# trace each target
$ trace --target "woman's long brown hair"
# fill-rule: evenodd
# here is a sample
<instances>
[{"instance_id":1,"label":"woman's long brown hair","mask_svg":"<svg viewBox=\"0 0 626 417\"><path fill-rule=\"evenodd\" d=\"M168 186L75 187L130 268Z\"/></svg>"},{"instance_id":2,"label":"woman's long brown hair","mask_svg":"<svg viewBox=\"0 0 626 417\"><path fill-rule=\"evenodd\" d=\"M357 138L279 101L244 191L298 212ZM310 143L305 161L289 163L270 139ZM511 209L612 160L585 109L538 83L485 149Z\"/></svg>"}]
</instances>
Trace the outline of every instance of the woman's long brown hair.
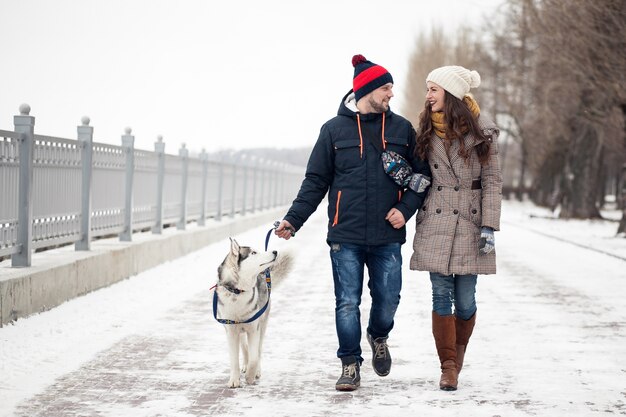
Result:
<instances>
[{"instance_id":1,"label":"woman's long brown hair","mask_svg":"<svg viewBox=\"0 0 626 417\"><path fill-rule=\"evenodd\" d=\"M485 136L478 124L477 118L475 118L466 104L461 100L451 94L445 90L445 96L444 111L446 126L446 149L449 149L450 141L459 139L460 146L459 153L467 162L469 158L471 150L465 150L462 131L467 125L467 133L471 133L480 143L475 147L480 162L483 166L488 163L490 147L490 143ZM424 109L420 115L416 142L415 155L425 161L432 146L431 139L434 133L434 128L431 117L432 113L430 104L426 100Z\"/></svg>"}]
</instances>

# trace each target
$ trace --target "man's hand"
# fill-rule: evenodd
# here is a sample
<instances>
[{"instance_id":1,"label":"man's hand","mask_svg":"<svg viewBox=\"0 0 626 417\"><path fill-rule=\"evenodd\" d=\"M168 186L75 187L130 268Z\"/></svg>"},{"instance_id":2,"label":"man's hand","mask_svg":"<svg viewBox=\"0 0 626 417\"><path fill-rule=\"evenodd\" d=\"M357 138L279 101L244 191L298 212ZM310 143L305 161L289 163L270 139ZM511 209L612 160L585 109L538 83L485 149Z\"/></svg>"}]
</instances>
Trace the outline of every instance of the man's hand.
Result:
<instances>
[{"instance_id":1,"label":"man's hand","mask_svg":"<svg viewBox=\"0 0 626 417\"><path fill-rule=\"evenodd\" d=\"M286 240L288 240L295 235L295 229L288 221L284 220L282 220L279 225L275 230L275 235Z\"/></svg>"},{"instance_id":2,"label":"man's hand","mask_svg":"<svg viewBox=\"0 0 626 417\"><path fill-rule=\"evenodd\" d=\"M392 208L387 214L385 219L389 221L392 226L396 229L399 229L404 226L406 222L404 217L402 213L398 210L396 208Z\"/></svg>"}]
</instances>

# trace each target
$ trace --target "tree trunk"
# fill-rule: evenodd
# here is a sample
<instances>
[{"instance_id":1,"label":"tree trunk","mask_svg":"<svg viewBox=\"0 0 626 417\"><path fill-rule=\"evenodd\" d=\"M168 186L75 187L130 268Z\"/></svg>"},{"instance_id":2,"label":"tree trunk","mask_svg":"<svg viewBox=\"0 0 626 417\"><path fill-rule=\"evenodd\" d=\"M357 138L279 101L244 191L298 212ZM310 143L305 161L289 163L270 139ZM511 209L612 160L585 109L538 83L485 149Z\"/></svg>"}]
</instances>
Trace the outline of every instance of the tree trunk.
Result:
<instances>
[{"instance_id":1,"label":"tree trunk","mask_svg":"<svg viewBox=\"0 0 626 417\"><path fill-rule=\"evenodd\" d=\"M626 211L625 209L622 213L622 217L620 221L617 233L619 233L617 234L623 233L625 238L626 238Z\"/></svg>"},{"instance_id":2,"label":"tree trunk","mask_svg":"<svg viewBox=\"0 0 626 417\"><path fill-rule=\"evenodd\" d=\"M621 199L622 217L618 227L617 234L623 233L626 238L626 164L624 164L622 168L621 183L620 189Z\"/></svg>"},{"instance_id":3,"label":"tree trunk","mask_svg":"<svg viewBox=\"0 0 626 417\"><path fill-rule=\"evenodd\" d=\"M622 167L622 172L619 191L619 195L621 195L621 202L620 206L622 210L622 216L617 232L618 234L622 233L626 238L626 163ZM624 103L619 107L621 107L622 113L624 120L624 138L626 141L626 103Z\"/></svg>"},{"instance_id":4,"label":"tree trunk","mask_svg":"<svg viewBox=\"0 0 626 417\"><path fill-rule=\"evenodd\" d=\"M523 142L521 144L521 153L520 168L519 181L518 186L516 192L516 199L523 202L524 194L526 190L525 184L526 180L525 175L526 177L527 152Z\"/></svg>"},{"instance_id":5,"label":"tree trunk","mask_svg":"<svg viewBox=\"0 0 626 417\"><path fill-rule=\"evenodd\" d=\"M540 206L547 207L554 211L558 204L560 204L563 186L563 172L565 164L565 148L562 143L562 140L557 140L553 150L548 155L545 159L537 172L537 174L533 180L532 188L530 193L531 199L534 203Z\"/></svg>"},{"instance_id":6,"label":"tree trunk","mask_svg":"<svg viewBox=\"0 0 626 417\"><path fill-rule=\"evenodd\" d=\"M597 203L597 188L603 189L601 178L602 165L601 161L602 149L596 128L583 120L579 118L571 122L573 140L568 149L568 156L565 174L564 188L561 203L560 217L584 219L601 218Z\"/></svg>"}]
</instances>

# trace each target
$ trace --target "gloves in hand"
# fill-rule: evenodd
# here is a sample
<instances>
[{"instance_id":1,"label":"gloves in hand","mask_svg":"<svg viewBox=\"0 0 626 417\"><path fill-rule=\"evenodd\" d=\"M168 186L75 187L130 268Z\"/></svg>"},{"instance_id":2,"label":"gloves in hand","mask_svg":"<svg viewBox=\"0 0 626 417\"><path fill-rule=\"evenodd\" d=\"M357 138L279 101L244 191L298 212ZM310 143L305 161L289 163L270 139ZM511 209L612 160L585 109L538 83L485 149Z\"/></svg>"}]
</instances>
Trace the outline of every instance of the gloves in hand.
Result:
<instances>
[{"instance_id":1,"label":"gloves in hand","mask_svg":"<svg viewBox=\"0 0 626 417\"><path fill-rule=\"evenodd\" d=\"M384 170L393 180L397 184L403 188L408 188L418 193L425 191L427 187L431 184L431 179L424 175L417 173L413 173L412 168L405 158L393 151L383 151L381 154L381 158Z\"/></svg>"},{"instance_id":2,"label":"gloves in hand","mask_svg":"<svg viewBox=\"0 0 626 417\"><path fill-rule=\"evenodd\" d=\"M481 229L481 233L479 243L479 250L480 254L487 254L491 252L495 249L495 240L494 231L491 227L483 226Z\"/></svg>"}]
</instances>

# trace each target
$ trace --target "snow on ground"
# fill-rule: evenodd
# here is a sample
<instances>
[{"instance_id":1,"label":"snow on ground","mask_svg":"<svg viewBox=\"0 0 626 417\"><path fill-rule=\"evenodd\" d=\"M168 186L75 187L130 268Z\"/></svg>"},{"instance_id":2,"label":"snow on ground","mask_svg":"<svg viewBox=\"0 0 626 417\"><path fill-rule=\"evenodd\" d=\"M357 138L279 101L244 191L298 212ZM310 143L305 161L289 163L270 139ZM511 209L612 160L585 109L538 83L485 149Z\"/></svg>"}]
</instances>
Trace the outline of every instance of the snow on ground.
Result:
<instances>
[{"instance_id":1,"label":"snow on ground","mask_svg":"<svg viewBox=\"0 0 626 417\"><path fill-rule=\"evenodd\" d=\"M224 329L212 318L210 286L216 281L216 269L229 248L226 240L113 285L0 329L0 416L186 417L191 416L362 416L563 416L626 415L626 306L626 239L614 237L617 223L604 221L566 221L542 218L550 214L527 203L504 202L502 231L497 233L498 275L480 277L478 287L478 319L456 393L438 390L438 363L430 328L430 285L427 273L408 270L411 245L404 245L404 285L395 327L388 341L394 361L391 374L385 378L376 377L367 359L362 368L362 388L352 393L335 392L334 384L340 372L334 323L334 299L325 233L324 208L320 208L295 238L287 242L270 239L271 249L293 251L297 260L293 273L272 292L272 311L264 348L263 375L257 385L228 390L228 354ZM236 236L241 243L261 247L269 224ZM369 296L364 294L361 318L365 329L369 307ZM363 340L364 357L369 358L369 348Z\"/></svg>"}]
</instances>

